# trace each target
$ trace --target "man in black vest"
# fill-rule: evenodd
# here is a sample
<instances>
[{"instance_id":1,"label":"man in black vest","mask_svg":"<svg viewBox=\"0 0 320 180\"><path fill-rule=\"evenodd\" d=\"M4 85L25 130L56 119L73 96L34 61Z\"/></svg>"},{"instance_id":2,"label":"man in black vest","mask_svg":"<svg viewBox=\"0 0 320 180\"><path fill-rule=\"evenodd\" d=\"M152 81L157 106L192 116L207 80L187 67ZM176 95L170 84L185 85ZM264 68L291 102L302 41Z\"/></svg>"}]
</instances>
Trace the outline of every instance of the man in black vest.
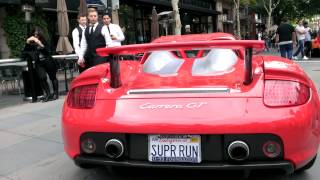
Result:
<instances>
[{"instance_id":1,"label":"man in black vest","mask_svg":"<svg viewBox=\"0 0 320 180\"><path fill-rule=\"evenodd\" d=\"M73 46L75 50L75 54L79 57L80 53L80 43L82 38L83 32L84 31L86 27L87 19L86 15L81 15L79 14L77 18L78 23L78 27L77 25L72 32L73 44ZM78 66L78 67L80 74L83 70L84 72L84 68L82 68L79 64Z\"/></svg>"},{"instance_id":2,"label":"man in black vest","mask_svg":"<svg viewBox=\"0 0 320 180\"><path fill-rule=\"evenodd\" d=\"M87 27L83 33L83 36L81 40L80 47L81 47L79 55L78 63L79 65L83 65L84 63L85 69L107 62L107 58L99 56L96 52L97 47L98 48L107 47L111 44L112 41L109 34L107 27L106 27L98 22L98 14L96 10L92 8L88 9L88 17L90 25Z\"/></svg>"}]
</instances>

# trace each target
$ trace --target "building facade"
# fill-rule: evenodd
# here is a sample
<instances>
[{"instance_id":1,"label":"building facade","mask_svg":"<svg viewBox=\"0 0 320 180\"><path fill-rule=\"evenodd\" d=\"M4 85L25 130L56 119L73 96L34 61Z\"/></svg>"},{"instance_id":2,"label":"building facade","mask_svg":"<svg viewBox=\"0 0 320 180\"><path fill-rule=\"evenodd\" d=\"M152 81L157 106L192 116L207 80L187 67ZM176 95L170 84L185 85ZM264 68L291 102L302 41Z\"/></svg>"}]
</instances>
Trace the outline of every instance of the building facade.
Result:
<instances>
[{"instance_id":1,"label":"building facade","mask_svg":"<svg viewBox=\"0 0 320 180\"><path fill-rule=\"evenodd\" d=\"M95 5L99 7L100 13L105 12L113 12L112 9L117 6L117 17L119 24L124 31L126 38L124 44L146 43L151 41L151 35L152 9L155 7L159 16L159 35L161 36L174 34L174 26L175 26L172 15L172 9L171 0L91 0L87 0L87 4ZM180 32L185 35L185 26L189 24L192 33L201 33L222 32L233 33L233 27L234 23L233 18L233 1L227 0L179 0L179 10L182 27ZM53 48L57 43L58 39L56 6L57 4L57 0L35 0L35 6L42 9L45 15L44 17L47 23L51 41ZM70 30L69 36L71 41L71 32L77 24L76 20L80 0L66 0L68 11ZM1 15L0 22L5 18L5 6L14 5L20 9L22 2L21 0L0 0L0 11ZM0 28L0 54L2 54L1 58L8 58L9 50L5 43L5 37L4 33ZM118 3L116 6L114 3Z\"/></svg>"},{"instance_id":2,"label":"building facade","mask_svg":"<svg viewBox=\"0 0 320 180\"><path fill-rule=\"evenodd\" d=\"M174 30L174 23L173 19L171 15L172 8L171 4L171 0L160 0L156 1L152 0L120 0L119 17L119 22L121 27L125 29L126 41L125 43L128 44L150 42L151 38L151 25L152 17L151 19L152 11L153 7L155 7L159 16L159 30L160 36L167 35L172 35ZM183 35L185 32L184 26L190 25L192 33L208 33L217 31L217 18L220 13L216 9L216 1L210 0L180 0L179 3L179 10L182 27L181 31Z\"/></svg>"}]
</instances>

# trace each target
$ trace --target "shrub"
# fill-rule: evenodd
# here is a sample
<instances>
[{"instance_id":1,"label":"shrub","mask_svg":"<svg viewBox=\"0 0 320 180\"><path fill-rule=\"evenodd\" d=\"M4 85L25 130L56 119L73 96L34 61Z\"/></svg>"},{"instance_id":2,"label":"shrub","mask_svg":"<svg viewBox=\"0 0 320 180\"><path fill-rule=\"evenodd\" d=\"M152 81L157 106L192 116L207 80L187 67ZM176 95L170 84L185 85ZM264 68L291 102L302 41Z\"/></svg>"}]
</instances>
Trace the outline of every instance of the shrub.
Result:
<instances>
[{"instance_id":1,"label":"shrub","mask_svg":"<svg viewBox=\"0 0 320 180\"><path fill-rule=\"evenodd\" d=\"M21 50L24 48L26 39L27 39L27 26L24 20L24 13L20 11L16 11L21 7L15 6L11 6L13 7L6 7L7 15L4 20L3 27L3 28L6 33L7 39L7 43L11 51L11 53L10 57L20 57L21 53ZM43 17L43 13L40 9L36 9L36 11L32 13L32 20L30 24L30 32L34 26L38 26L42 28L44 32L45 37L47 38L49 37L48 33L47 24Z\"/></svg>"}]
</instances>

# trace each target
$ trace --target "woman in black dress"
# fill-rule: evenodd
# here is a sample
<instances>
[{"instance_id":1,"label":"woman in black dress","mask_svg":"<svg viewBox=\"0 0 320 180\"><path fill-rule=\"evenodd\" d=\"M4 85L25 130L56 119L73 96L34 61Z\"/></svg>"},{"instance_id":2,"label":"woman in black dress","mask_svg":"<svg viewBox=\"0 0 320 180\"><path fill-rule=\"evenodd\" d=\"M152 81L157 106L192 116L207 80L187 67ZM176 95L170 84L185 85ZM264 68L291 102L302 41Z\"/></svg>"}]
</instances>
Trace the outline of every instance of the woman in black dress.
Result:
<instances>
[{"instance_id":1,"label":"woman in black dress","mask_svg":"<svg viewBox=\"0 0 320 180\"><path fill-rule=\"evenodd\" d=\"M58 81L56 75L58 67L58 65L55 60L51 57L51 53L50 51L49 44L44 37L43 32L39 27L35 27L32 31L32 33L30 37L26 40L26 44L25 51L31 51L35 53L34 59L35 63L35 70L40 80L40 84L45 93L43 100L45 103L49 100L53 100L58 99ZM47 73L51 81L54 92L53 96L50 92L50 89L47 80Z\"/></svg>"}]
</instances>

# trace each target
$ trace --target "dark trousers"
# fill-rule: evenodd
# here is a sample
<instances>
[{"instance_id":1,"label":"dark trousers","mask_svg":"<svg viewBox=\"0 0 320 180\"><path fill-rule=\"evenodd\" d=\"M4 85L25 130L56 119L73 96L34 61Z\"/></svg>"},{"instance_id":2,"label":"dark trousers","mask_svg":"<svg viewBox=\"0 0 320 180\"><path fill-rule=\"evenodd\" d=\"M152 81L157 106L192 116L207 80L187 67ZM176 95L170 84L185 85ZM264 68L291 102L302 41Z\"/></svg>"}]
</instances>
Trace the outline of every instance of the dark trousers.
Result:
<instances>
[{"instance_id":1,"label":"dark trousers","mask_svg":"<svg viewBox=\"0 0 320 180\"><path fill-rule=\"evenodd\" d=\"M102 57L96 54L92 54L94 55L86 55L85 58L85 69L87 69L97 65L102 64L108 62L108 58L106 57Z\"/></svg>"},{"instance_id":2,"label":"dark trousers","mask_svg":"<svg viewBox=\"0 0 320 180\"><path fill-rule=\"evenodd\" d=\"M57 65L54 61L53 59L45 59L47 60L37 61L36 62L35 70L40 80L40 83L42 88L45 92L47 96L50 95L50 91L49 86L47 82L47 73L52 83L53 89L55 94L59 93L58 92L58 81L56 76L57 70Z\"/></svg>"},{"instance_id":3,"label":"dark trousers","mask_svg":"<svg viewBox=\"0 0 320 180\"><path fill-rule=\"evenodd\" d=\"M292 59L293 48L293 44L291 43L289 44L287 44L279 45L281 56L282 57L290 59Z\"/></svg>"},{"instance_id":4,"label":"dark trousers","mask_svg":"<svg viewBox=\"0 0 320 180\"><path fill-rule=\"evenodd\" d=\"M293 56L298 56L300 52L301 54L301 58L303 58L305 56L304 51L304 38L303 40L299 40L298 43L298 48L294 54Z\"/></svg>"},{"instance_id":5,"label":"dark trousers","mask_svg":"<svg viewBox=\"0 0 320 180\"><path fill-rule=\"evenodd\" d=\"M36 71L41 81L42 80L46 80L47 78L47 73L50 79L51 80L55 80L58 78L56 77L57 69L56 64L51 60L53 59L49 59L45 60L36 62Z\"/></svg>"},{"instance_id":6,"label":"dark trousers","mask_svg":"<svg viewBox=\"0 0 320 180\"><path fill-rule=\"evenodd\" d=\"M77 65L79 72L80 73L81 73L86 70L86 67L83 67L77 64Z\"/></svg>"},{"instance_id":7,"label":"dark trousers","mask_svg":"<svg viewBox=\"0 0 320 180\"><path fill-rule=\"evenodd\" d=\"M311 53L310 55L311 49L312 44L311 41L305 41L305 55L309 57L310 57Z\"/></svg>"}]
</instances>

